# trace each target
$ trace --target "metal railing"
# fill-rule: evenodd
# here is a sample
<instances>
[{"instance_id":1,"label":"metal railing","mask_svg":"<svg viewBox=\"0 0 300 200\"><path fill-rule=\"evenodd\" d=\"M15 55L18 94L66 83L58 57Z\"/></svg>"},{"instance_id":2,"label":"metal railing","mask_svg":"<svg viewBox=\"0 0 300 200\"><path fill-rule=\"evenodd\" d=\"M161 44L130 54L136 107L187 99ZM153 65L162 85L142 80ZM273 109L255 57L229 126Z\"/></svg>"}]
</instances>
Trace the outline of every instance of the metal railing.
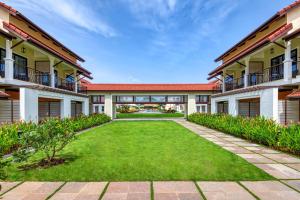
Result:
<instances>
[{"instance_id":1,"label":"metal railing","mask_svg":"<svg viewBox=\"0 0 300 200\"><path fill-rule=\"evenodd\" d=\"M241 78L238 78L225 82L225 90L228 91L236 89L243 88L244 86L244 77L239 77Z\"/></svg>"},{"instance_id":2,"label":"metal railing","mask_svg":"<svg viewBox=\"0 0 300 200\"><path fill-rule=\"evenodd\" d=\"M280 64L264 69L262 73L250 73L248 77L248 82L249 86L251 86L267 82L270 82L282 79L284 78L284 67L283 63L280 63Z\"/></svg>"},{"instance_id":3,"label":"metal railing","mask_svg":"<svg viewBox=\"0 0 300 200\"><path fill-rule=\"evenodd\" d=\"M0 75L3 79L5 76L5 63L2 59L2 61L0 61Z\"/></svg>"},{"instance_id":4,"label":"metal railing","mask_svg":"<svg viewBox=\"0 0 300 200\"><path fill-rule=\"evenodd\" d=\"M87 94L87 87L82 85L78 85L77 88L77 93Z\"/></svg>"},{"instance_id":5,"label":"metal railing","mask_svg":"<svg viewBox=\"0 0 300 200\"><path fill-rule=\"evenodd\" d=\"M72 91L74 91L75 87L75 82L66 80L67 79L60 78L56 78L55 83L55 87L61 89Z\"/></svg>"},{"instance_id":6,"label":"metal railing","mask_svg":"<svg viewBox=\"0 0 300 200\"><path fill-rule=\"evenodd\" d=\"M46 72L42 72L38 70L31 68L30 68L26 66L22 66L14 65L14 79L30 82L43 85L50 86L51 80L51 78L50 73Z\"/></svg>"}]
</instances>

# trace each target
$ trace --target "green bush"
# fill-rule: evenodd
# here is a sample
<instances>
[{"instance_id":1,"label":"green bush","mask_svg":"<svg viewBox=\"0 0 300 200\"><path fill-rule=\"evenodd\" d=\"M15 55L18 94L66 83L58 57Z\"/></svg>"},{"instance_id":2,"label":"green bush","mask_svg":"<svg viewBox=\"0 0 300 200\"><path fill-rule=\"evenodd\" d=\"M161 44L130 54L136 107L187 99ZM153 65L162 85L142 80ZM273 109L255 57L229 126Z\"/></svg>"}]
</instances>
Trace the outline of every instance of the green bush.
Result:
<instances>
[{"instance_id":1,"label":"green bush","mask_svg":"<svg viewBox=\"0 0 300 200\"><path fill-rule=\"evenodd\" d=\"M288 127L282 126L271 120L260 117L250 118L241 117L239 116L235 117L230 115L218 114L211 114L195 113L188 116L188 120L195 123L233 135L239 137L258 143L278 149L284 151L290 152L296 154L300 154L300 125L292 125Z\"/></svg>"},{"instance_id":2,"label":"green bush","mask_svg":"<svg viewBox=\"0 0 300 200\"><path fill-rule=\"evenodd\" d=\"M33 123L24 123L4 124L0 125L0 154L4 154L12 152L15 149L20 145L19 135L22 134L31 132L36 130L40 125L44 124L47 120L40 123L42 124L37 125ZM110 121L110 117L104 114L93 114L89 116L86 116L83 115L76 118L70 118L62 120L60 120L60 123L63 123L68 125L68 127L72 129L72 131L76 132L95 126L100 125L102 124Z\"/></svg>"}]
</instances>

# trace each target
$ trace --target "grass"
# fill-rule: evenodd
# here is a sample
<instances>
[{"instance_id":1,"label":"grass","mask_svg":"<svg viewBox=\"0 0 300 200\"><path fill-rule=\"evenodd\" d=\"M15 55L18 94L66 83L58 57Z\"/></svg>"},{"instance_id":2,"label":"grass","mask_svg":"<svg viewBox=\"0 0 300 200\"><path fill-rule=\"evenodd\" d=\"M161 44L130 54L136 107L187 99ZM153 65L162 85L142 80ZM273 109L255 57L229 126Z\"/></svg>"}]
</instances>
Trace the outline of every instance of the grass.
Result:
<instances>
[{"instance_id":1,"label":"grass","mask_svg":"<svg viewBox=\"0 0 300 200\"><path fill-rule=\"evenodd\" d=\"M45 169L34 169L26 171L20 171L15 164L8 168L8 180L37 181L119 181L174 180L216 180L220 181L239 180L268 180L273 179L272 177L241 158L202 138L178 124L172 121L116 121L101 127L92 129L82 134L63 151L60 156L72 158L70 161L64 164ZM32 162L40 158L36 157Z\"/></svg>"},{"instance_id":2,"label":"grass","mask_svg":"<svg viewBox=\"0 0 300 200\"><path fill-rule=\"evenodd\" d=\"M169 118L180 117L184 117L184 114L182 113L118 113L117 116L118 119L131 118Z\"/></svg>"}]
</instances>

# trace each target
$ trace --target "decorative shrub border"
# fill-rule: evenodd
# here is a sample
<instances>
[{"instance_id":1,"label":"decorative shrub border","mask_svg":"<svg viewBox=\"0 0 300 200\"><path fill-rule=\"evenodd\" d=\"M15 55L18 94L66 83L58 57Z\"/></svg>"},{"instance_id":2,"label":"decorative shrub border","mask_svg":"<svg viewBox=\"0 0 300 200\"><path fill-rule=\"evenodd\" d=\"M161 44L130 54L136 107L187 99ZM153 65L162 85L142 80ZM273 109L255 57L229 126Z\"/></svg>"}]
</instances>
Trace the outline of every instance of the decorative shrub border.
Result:
<instances>
[{"instance_id":1,"label":"decorative shrub border","mask_svg":"<svg viewBox=\"0 0 300 200\"><path fill-rule=\"evenodd\" d=\"M291 125L287 127L282 126L271 120L260 117L251 118L247 118L238 116L237 117L229 115L219 114L209 114L195 113L188 116L188 120L197 124L201 125L217 130L258 143L283 151L289 152L300 156L300 125L296 124Z\"/></svg>"}]
</instances>

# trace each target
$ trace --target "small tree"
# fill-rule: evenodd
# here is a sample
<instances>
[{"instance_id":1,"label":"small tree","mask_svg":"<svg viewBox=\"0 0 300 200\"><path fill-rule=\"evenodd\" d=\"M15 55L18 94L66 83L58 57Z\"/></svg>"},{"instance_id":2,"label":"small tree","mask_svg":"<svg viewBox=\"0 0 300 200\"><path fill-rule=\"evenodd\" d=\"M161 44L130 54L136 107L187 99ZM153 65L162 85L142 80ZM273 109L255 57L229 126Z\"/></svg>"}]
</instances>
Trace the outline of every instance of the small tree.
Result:
<instances>
[{"instance_id":1,"label":"small tree","mask_svg":"<svg viewBox=\"0 0 300 200\"><path fill-rule=\"evenodd\" d=\"M47 120L37 127L36 130L31 131L22 133L20 137L20 146L14 154L15 160L20 162L25 161L33 154L40 152L44 153L45 157L42 161L47 162L44 164L51 164L56 162L55 158L58 152L62 150L67 144L75 138L75 133L71 127L72 127L69 120L62 120L53 118Z\"/></svg>"}]
</instances>

